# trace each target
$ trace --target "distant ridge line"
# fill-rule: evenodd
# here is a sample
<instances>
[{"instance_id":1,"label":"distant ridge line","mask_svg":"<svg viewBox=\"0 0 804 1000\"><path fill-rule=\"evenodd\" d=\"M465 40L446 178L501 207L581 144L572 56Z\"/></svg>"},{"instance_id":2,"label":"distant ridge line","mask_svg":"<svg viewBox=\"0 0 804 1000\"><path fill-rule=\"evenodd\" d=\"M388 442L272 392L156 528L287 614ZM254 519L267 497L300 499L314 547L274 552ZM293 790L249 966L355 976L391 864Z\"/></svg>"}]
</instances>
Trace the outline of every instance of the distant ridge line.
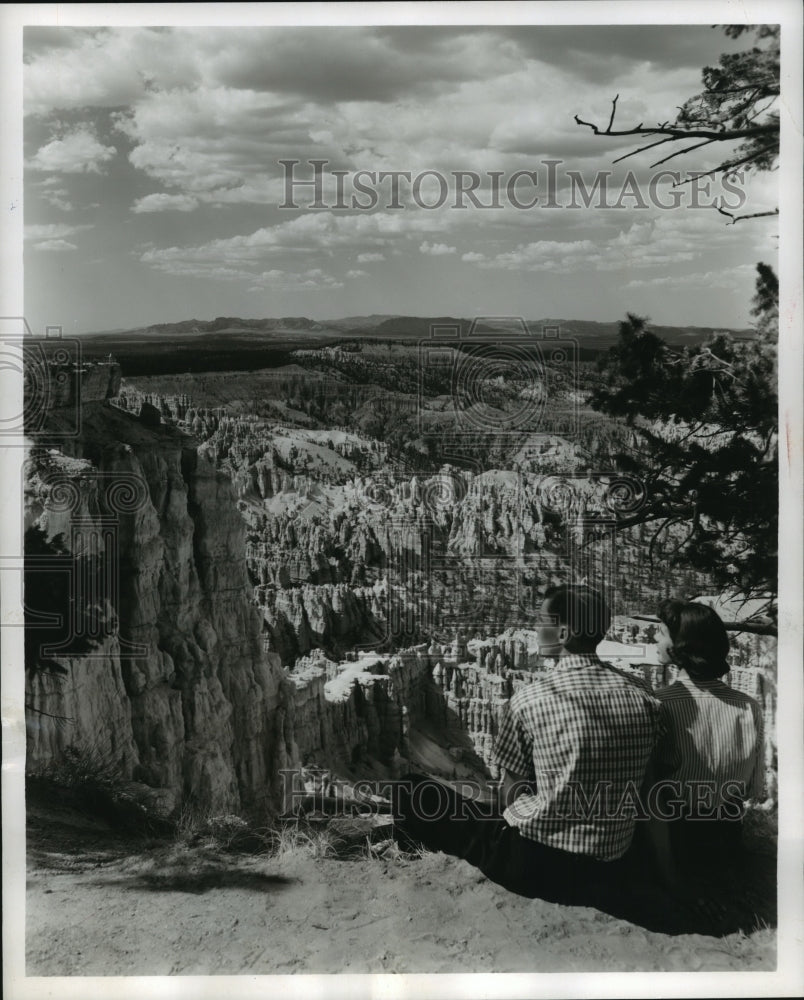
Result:
<instances>
[{"instance_id":1,"label":"distant ridge line","mask_svg":"<svg viewBox=\"0 0 804 1000\"><path fill-rule=\"evenodd\" d=\"M218 317L212 320L189 319L171 323L154 323L146 326L78 334L83 339L119 340L166 340L208 336L214 334L229 336L238 341L244 339L272 342L272 334L287 339L287 335L313 340L330 339L382 339L413 340L428 339L431 326L454 326L466 334L474 321L470 318L446 316L412 316L392 314L374 314L365 316L353 316L335 320L315 320L305 316L256 318ZM602 321L544 318L524 321L533 334L539 334L543 327L559 327L566 336L574 337L585 346L603 348L617 342L620 320L607 322ZM670 343L691 346L701 343L716 333L726 333L741 339L753 337L756 332L750 328L651 325L650 330ZM489 333L513 329L519 320L515 317L477 317L489 321Z\"/></svg>"}]
</instances>

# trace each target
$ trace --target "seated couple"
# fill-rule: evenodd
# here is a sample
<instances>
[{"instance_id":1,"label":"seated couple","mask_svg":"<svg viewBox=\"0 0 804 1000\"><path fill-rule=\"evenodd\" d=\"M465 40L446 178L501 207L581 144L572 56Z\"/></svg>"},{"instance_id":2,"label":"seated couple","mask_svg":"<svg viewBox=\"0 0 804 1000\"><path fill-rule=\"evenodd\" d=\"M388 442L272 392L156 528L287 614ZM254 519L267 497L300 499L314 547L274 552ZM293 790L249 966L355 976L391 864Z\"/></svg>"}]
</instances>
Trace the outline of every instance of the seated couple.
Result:
<instances>
[{"instance_id":1,"label":"seated couple","mask_svg":"<svg viewBox=\"0 0 804 1000\"><path fill-rule=\"evenodd\" d=\"M599 593L586 586L555 587L544 600L538 633L541 652L557 661L512 696L496 740L496 758L504 776L498 805L490 807L457 795L451 788L423 775L408 775L399 785L395 811L398 839L456 855L478 867L489 878L519 895L583 903L596 903L597 894L617 888L625 876L620 859L634 860L633 844L636 826L648 832L660 875L670 890L677 886L679 863L737 847L744 800L762 795L762 716L757 702L723 683L729 644L724 625L712 609L696 603L665 602L660 610L659 658L683 668L677 682L653 692L641 678L601 661L595 651L610 626L610 613Z\"/></svg>"}]
</instances>

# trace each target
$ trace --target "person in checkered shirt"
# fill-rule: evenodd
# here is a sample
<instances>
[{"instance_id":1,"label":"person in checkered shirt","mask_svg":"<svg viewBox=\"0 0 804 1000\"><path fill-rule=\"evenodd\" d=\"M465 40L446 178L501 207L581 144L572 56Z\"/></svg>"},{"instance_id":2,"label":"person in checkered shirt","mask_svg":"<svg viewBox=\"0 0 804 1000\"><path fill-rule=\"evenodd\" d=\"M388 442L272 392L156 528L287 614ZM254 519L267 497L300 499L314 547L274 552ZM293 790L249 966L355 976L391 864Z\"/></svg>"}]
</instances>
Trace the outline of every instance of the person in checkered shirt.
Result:
<instances>
[{"instance_id":1,"label":"person in checkered shirt","mask_svg":"<svg viewBox=\"0 0 804 1000\"><path fill-rule=\"evenodd\" d=\"M658 736L660 704L643 681L601 661L595 651L610 626L610 612L600 594L588 586L564 585L546 593L538 632L540 653L557 659L554 667L534 676L533 683L514 693L497 739L496 756L504 775L499 809L485 809L425 776L409 776L410 792L402 791L396 810L400 837L459 856L476 865L488 878L521 895L581 902L610 882L610 863L623 857L631 844L637 819L648 819L639 794L646 768Z\"/></svg>"}]
</instances>

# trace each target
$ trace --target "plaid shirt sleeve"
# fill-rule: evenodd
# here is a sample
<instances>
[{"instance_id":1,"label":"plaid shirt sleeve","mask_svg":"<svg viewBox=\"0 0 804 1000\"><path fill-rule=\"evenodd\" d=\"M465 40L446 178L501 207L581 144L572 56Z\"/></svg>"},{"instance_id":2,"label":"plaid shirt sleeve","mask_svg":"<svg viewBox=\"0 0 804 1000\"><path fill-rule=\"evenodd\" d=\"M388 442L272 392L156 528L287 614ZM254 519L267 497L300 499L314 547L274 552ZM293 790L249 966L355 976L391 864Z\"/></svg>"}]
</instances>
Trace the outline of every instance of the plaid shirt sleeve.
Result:
<instances>
[{"instance_id":1,"label":"plaid shirt sleeve","mask_svg":"<svg viewBox=\"0 0 804 1000\"><path fill-rule=\"evenodd\" d=\"M516 704L515 696L507 705L504 711L503 720L498 734L495 749L498 766L508 771L524 776L533 776L532 738L525 732Z\"/></svg>"}]
</instances>

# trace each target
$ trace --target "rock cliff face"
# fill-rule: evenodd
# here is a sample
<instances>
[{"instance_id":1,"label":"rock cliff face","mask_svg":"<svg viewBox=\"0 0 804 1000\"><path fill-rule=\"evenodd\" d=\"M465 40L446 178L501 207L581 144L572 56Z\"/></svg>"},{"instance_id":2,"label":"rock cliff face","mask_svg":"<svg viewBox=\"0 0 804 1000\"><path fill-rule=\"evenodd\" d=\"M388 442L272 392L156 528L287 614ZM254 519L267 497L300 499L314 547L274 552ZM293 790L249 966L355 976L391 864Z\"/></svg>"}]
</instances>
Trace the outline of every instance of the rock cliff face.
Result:
<instances>
[{"instance_id":1,"label":"rock cliff face","mask_svg":"<svg viewBox=\"0 0 804 1000\"><path fill-rule=\"evenodd\" d=\"M286 701L290 690L277 656L264 652L259 611L252 604L244 560L244 529L228 478L219 473L209 452L176 429L145 425L133 416L100 404L83 409L81 434L62 448L69 456L44 451L41 439L27 479L27 524L52 544L60 536L69 561L95 545L94 560L102 569L99 595L79 595L79 601L100 603L107 627L96 634L89 653L51 658L66 674L44 673L27 664L29 718L28 765L34 768L55 758L69 745L79 745L118 765L122 775L158 792L166 811L186 803L217 811L274 806L278 792L277 770L293 762Z\"/></svg>"},{"instance_id":2,"label":"rock cliff face","mask_svg":"<svg viewBox=\"0 0 804 1000\"><path fill-rule=\"evenodd\" d=\"M635 527L610 538L602 526L621 505L623 484L612 488L594 472L581 470L581 452L571 443L554 436L527 442L513 458L514 468L475 472L445 464L435 473L412 473L390 457L387 444L340 426L315 429L276 422L275 417L194 406L190 397L154 395L126 386L125 406L146 407L205 438L220 468L230 474L247 531L246 561L256 600L262 608L267 649L277 652L286 666L315 647L338 659L351 647L378 647L385 636L399 649L462 626L489 636L515 625L531 625L540 592L569 575L603 580L619 599L618 614L670 593L675 582L668 577L658 581L643 556L646 541ZM690 572L683 586L691 593L705 584ZM385 603L370 591L379 584L388 593Z\"/></svg>"},{"instance_id":3,"label":"rock cliff face","mask_svg":"<svg viewBox=\"0 0 804 1000\"><path fill-rule=\"evenodd\" d=\"M26 347L24 389L25 395L26 417L33 417L33 423L39 428L38 418L44 406L48 410L67 408L75 409L84 405L112 398L118 394L121 384L121 367L110 358L104 361L81 361L74 340L63 341L59 338L45 339L31 338Z\"/></svg>"},{"instance_id":4,"label":"rock cliff face","mask_svg":"<svg viewBox=\"0 0 804 1000\"><path fill-rule=\"evenodd\" d=\"M265 649L278 653L284 663L289 663L313 649L326 649L339 656L354 645L368 646L379 645L386 637L386 592L381 584L363 588L350 588L345 584L327 584L318 586L305 586L292 589L255 588L255 595L263 613Z\"/></svg>"},{"instance_id":5,"label":"rock cliff face","mask_svg":"<svg viewBox=\"0 0 804 1000\"><path fill-rule=\"evenodd\" d=\"M414 646L396 653L362 653L336 663L317 650L299 659L289 673L295 688L295 715L294 738L302 764L326 767L343 776L377 775L377 764L390 776L410 765L449 778L499 779L494 748L510 696L554 662L539 656L535 632L513 628L494 638L468 640L459 632L452 643ZM768 797L775 798L775 687L770 678L753 669L733 667L726 682L757 699L765 717L765 760ZM613 664L641 678L652 689L673 682L678 668L640 661L639 654L625 656L623 644Z\"/></svg>"},{"instance_id":6,"label":"rock cliff face","mask_svg":"<svg viewBox=\"0 0 804 1000\"><path fill-rule=\"evenodd\" d=\"M295 737L302 762L354 768L373 761L392 769L399 756L408 757L409 726L413 719L421 719L425 716L430 663L424 648L415 648L391 656L363 655L350 662L338 664L329 660L318 650L298 661L290 676L295 688Z\"/></svg>"},{"instance_id":7,"label":"rock cliff face","mask_svg":"<svg viewBox=\"0 0 804 1000\"><path fill-rule=\"evenodd\" d=\"M619 535L616 554L604 534L587 536L590 521L607 518L623 498L592 473L580 473L567 455L551 456L560 438L518 455L516 470L493 469L477 474L446 465L436 474L413 475L387 465L381 444L343 429L292 428L252 414L232 418L223 408L193 408L191 399L130 394L126 427L150 435L148 446L132 445L153 513L133 516L137 541L120 549L129 553L121 587L122 607L142 610L121 615L121 637L156 649L150 660L115 649L113 637L97 648L110 664L109 677L93 694L113 722L97 728L103 740L142 780L161 787L187 786L225 802L247 801L242 790L271 784L270 772L297 761L357 777L392 773L401 760L445 776L496 778L494 747L505 706L512 693L543 667L528 631L542 586L565 578L570 561L576 574L605 579L626 605L640 606L672 580L658 582L640 556L646 546L635 531ZM71 681L61 681L64 715L82 696L72 688L86 682L85 660L70 661ZM731 682L759 697L770 719L774 693L756 690L754 672L734 670ZM199 448L186 437L179 458L157 442L181 441L179 429L159 424L178 422L207 442ZM422 636L454 635L456 628L476 637L420 646ZM654 686L671 678L648 664L636 668ZM261 625L245 600L244 562ZM41 752L52 755L60 737L49 730ZM574 468L565 479L548 471L552 461ZM257 641L268 651L268 678L263 674ZM218 670L223 646L234 669ZM277 658L288 667L286 687L280 678ZM118 475L134 468L118 455ZM57 683L50 677L36 677L37 686ZM88 440L80 454L95 455Z\"/></svg>"}]
</instances>

